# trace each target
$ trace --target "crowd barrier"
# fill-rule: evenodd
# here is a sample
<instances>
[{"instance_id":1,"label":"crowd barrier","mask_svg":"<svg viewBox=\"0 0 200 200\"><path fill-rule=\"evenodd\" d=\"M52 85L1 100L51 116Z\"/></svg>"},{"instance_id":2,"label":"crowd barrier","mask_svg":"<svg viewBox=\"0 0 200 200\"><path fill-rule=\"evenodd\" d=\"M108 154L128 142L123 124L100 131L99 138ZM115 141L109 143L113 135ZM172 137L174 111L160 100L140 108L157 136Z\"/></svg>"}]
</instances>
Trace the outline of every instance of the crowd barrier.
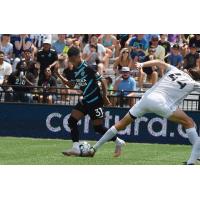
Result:
<instances>
[{"instance_id":1,"label":"crowd barrier","mask_svg":"<svg viewBox=\"0 0 200 200\"><path fill-rule=\"evenodd\" d=\"M33 138L70 139L69 130L67 123L68 118L72 110L73 106L59 105L28 104L6 103L0 103L0 136L29 137ZM128 142L151 143L185 144L189 144L187 137L184 130L181 125L175 124L153 114L149 114L137 119L134 124L128 126L126 130L120 132L118 136ZM93 131L92 126L90 122L90 118L87 116L79 122L79 127L81 140L96 140L101 137ZM127 112L129 108L116 108L105 108L105 126L108 128L124 116ZM199 130L200 116L198 111L186 111L195 121L198 132Z\"/></svg>"}]
</instances>

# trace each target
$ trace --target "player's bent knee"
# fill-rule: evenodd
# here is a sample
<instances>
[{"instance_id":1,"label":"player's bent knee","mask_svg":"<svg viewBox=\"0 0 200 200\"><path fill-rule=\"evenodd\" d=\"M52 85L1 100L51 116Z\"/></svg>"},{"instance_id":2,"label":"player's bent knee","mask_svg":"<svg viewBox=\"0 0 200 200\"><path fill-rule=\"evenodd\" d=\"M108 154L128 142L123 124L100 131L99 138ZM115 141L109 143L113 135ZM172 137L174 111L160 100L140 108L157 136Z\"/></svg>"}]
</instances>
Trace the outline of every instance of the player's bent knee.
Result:
<instances>
[{"instance_id":1,"label":"player's bent knee","mask_svg":"<svg viewBox=\"0 0 200 200\"><path fill-rule=\"evenodd\" d=\"M70 129L74 129L72 128L77 127L77 121L78 123L77 119L73 118L75 117L70 116L68 120L68 125Z\"/></svg>"}]
</instances>

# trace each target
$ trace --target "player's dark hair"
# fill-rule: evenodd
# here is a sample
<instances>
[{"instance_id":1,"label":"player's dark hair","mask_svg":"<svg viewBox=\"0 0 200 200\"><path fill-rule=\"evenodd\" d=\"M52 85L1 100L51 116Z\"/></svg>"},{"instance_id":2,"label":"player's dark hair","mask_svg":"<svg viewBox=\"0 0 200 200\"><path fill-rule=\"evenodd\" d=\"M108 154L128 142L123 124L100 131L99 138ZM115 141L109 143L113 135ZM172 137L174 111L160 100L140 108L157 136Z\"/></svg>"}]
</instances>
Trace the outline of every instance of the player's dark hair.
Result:
<instances>
[{"instance_id":1,"label":"player's dark hair","mask_svg":"<svg viewBox=\"0 0 200 200\"><path fill-rule=\"evenodd\" d=\"M70 47L67 53L68 57L76 56L80 55L80 49L77 47L71 46L73 47Z\"/></svg>"},{"instance_id":2,"label":"player's dark hair","mask_svg":"<svg viewBox=\"0 0 200 200\"><path fill-rule=\"evenodd\" d=\"M4 52L2 51L0 51L0 54L3 54L4 56Z\"/></svg>"}]
</instances>

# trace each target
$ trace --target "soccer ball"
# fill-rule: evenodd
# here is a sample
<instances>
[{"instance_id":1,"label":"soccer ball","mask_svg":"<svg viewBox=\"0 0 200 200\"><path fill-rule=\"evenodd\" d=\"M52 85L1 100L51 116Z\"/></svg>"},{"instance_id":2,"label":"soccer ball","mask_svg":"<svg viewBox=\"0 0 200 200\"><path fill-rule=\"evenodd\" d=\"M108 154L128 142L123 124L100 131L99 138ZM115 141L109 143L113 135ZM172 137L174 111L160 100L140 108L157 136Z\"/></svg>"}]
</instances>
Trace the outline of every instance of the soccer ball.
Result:
<instances>
[{"instance_id":1,"label":"soccer ball","mask_svg":"<svg viewBox=\"0 0 200 200\"><path fill-rule=\"evenodd\" d=\"M91 147L89 143L85 141L82 142L81 141L79 146L80 152L80 156L84 156L87 152L88 154L88 152L90 148Z\"/></svg>"}]
</instances>

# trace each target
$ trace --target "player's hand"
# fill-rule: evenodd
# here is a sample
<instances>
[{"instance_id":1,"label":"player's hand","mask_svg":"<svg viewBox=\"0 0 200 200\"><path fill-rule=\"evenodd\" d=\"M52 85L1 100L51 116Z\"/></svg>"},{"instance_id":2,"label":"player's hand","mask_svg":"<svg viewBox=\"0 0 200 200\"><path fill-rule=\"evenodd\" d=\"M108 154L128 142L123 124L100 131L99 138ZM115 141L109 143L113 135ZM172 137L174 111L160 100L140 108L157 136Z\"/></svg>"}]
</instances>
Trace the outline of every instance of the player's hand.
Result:
<instances>
[{"instance_id":1,"label":"player's hand","mask_svg":"<svg viewBox=\"0 0 200 200\"><path fill-rule=\"evenodd\" d=\"M107 96L103 96L103 102L104 106L111 106L112 105Z\"/></svg>"},{"instance_id":2,"label":"player's hand","mask_svg":"<svg viewBox=\"0 0 200 200\"><path fill-rule=\"evenodd\" d=\"M142 63L137 62L133 65L139 70L142 68Z\"/></svg>"}]
</instances>

